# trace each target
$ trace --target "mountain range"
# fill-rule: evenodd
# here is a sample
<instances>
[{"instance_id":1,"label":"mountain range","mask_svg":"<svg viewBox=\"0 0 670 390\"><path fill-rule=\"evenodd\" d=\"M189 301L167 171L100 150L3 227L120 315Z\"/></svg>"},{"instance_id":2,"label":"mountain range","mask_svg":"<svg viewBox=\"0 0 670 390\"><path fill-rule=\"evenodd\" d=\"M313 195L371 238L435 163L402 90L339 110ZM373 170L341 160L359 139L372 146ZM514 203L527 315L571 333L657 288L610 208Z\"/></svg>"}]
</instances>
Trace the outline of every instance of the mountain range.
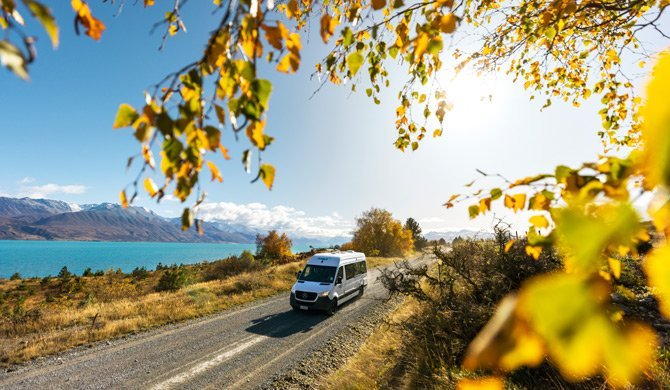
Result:
<instances>
[{"instance_id":1,"label":"mountain range","mask_svg":"<svg viewBox=\"0 0 670 390\"><path fill-rule=\"evenodd\" d=\"M204 235L200 236L192 229L182 232L180 218L166 218L142 207L129 207L125 209L119 205L111 203L89 204L73 204L57 200L24 198L0 197L0 240L57 240L80 241L141 241L164 242L206 242L229 243L255 243L256 233L264 234L268 232L236 224L231 224L215 221L203 222ZM294 245L328 246L349 241L350 237L307 237L291 236Z\"/></svg>"},{"instance_id":2,"label":"mountain range","mask_svg":"<svg viewBox=\"0 0 670 390\"><path fill-rule=\"evenodd\" d=\"M0 197L0 239L54 240L95 241L148 241L171 242L211 242L244 243L254 242L255 234L221 230L215 223L204 222L204 233L201 237L193 229L183 232L177 219L170 219L162 217L144 208L138 207L123 208L117 204L107 203L78 205L56 200Z\"/></svg>"},{"instance_id":3,"label":"mountain range","mask_svg":"<svg viewBox=\"0 0 670 390\"><path fill-rule=\"evenodd\" d=\"M239 224L217 221L203 222L204 235L199 235L192 229L182 232L180 218L166 218L142 207L129 207L125 209L119 205L111 203L89 204L73 204L57 200L24 198L0 197L0 240L56 240L79 241L128 241L254 243L256 234L268 232ZM294 245L311 245L317 247L323 247L350 241L351 237L346 236L330 237L303 237L290 235ZM424 235L429 240L443 239L450 241L457 237L488 237L490 233L467 230L445 232L429 232Z\"/></svg>"},{"instance_id":4,"label":"mountain range","mask_svg":"<svg viewBox=\"0 0 670 390\"><path fill-rule=\"evenodd\" d=\"M439 240L443 238L448 242L454 241L453 240L458 237L463 238L475 238L482 239L494 237L492 233L487 231L476 231L465 229L461 229L461 230L441 232L430 231L423 236L428 240Z\"/></svg>"}]
</instances>

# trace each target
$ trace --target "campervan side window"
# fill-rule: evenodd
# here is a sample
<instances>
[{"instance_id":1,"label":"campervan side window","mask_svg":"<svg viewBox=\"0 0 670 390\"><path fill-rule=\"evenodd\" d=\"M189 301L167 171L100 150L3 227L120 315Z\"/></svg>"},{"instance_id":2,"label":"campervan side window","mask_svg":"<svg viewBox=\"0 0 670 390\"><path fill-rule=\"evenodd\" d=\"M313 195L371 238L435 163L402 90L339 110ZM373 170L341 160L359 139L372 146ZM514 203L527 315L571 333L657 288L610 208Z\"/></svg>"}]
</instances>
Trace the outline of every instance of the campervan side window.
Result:
<instances>
[{"instance_id":1,"label":"campervan side window","mask_svg":"<svg viewBox=\"0 0 670 390\"><path fill-rule=\"evenodd\" d=\"M358 273L361 274L365 274L367 271L366 263L365 261L361 261L361 262L356 263L359 269L358 268Z\"/></svg>"},{"instance_id":2,"label":"campervan side window","mask_svg":"<svg viewBox=\"0 0 670 390\"><path fill-rule=\"evenodd\" d=\"M345 267L346 275L347 279L351 279L355 277L357 274L357 268L356 263L346 264Z\"/></svg>"},{"instance_id":3,"label":"campervan side window","mask_svg":"<svg viewBox=\"0 0 670 390\"><path fill-rule=\"evenodd\" d=\"M360 262L353 263L346 265L345 266L347 278L348 279L354 278L354 277L362 274L366 274L367 270L365 261L358 261Z\"/></svg>"}]
</instances>

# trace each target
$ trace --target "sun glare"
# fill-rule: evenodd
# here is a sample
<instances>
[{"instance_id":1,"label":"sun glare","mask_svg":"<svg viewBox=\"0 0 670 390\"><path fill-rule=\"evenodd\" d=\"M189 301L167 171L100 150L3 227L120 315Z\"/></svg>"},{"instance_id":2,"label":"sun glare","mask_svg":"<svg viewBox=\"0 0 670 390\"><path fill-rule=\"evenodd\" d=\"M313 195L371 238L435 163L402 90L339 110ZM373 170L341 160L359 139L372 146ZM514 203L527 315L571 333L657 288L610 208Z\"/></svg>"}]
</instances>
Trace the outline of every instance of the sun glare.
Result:
<instances>
[{"instance_id":1,"label":"sun glare","mask_svg":"<svg viewBox=\"0 0 670 390\"><path fill-rule=\"evenodd\" d=\"M445 117L445 126L452 131L461 131L472 130L483 126L493 120L496 113L500 108L501 94L501 83L496 81L495 75L478 75L473 72L463 71L455 76L451 74L438 78L439 88L445 91L447 100L451 103L452 107Z\"/></svg>"}]
</instances>

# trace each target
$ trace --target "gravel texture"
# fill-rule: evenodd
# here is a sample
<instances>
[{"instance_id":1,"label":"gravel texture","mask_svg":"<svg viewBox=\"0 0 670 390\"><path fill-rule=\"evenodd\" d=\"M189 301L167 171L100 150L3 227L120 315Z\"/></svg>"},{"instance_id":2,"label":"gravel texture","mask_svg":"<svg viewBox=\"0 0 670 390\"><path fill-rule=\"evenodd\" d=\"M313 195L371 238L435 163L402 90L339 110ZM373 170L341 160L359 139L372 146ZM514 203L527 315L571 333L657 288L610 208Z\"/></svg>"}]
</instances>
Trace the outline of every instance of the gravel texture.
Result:
<instances>
[{"instance_id":1,"label":"gravel texture","mask_svg":"<svg viewBox=\"0 0 670 390\"><path fill-rule=\"evenodd\" d=\"M396 308L401 299L392 299L376 306L368 312L366 316L348 326L329 340L320 348L301 361L296 366L274 376L271 382L267 382L261 385L261 389L317 389L321 387L321 382L330 374L343 366L347 360L356 354L365 341L377 327L384 323L389 312Z\"/></svg>"}]
</instances>

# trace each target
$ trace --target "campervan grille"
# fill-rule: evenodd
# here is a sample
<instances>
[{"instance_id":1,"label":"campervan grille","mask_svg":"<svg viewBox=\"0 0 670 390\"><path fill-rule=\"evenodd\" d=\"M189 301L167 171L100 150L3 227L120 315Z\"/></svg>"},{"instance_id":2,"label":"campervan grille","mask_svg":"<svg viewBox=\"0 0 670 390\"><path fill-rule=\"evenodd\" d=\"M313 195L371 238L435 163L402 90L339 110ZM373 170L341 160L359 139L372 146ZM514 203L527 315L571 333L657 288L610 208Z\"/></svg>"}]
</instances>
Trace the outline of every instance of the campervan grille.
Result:
<instances>
[{"instance_id":1,"label":"campervan grille","mask_svg":"<svg viewBox=\"0 0 670 390\"><path fill-rule=\"evenodd\" d=\"M296 294L296 299L308 301L312 301L316 299L317 297L317 293L313 292L296 291L295 296Z\"/></svg>"}]
</instances>

